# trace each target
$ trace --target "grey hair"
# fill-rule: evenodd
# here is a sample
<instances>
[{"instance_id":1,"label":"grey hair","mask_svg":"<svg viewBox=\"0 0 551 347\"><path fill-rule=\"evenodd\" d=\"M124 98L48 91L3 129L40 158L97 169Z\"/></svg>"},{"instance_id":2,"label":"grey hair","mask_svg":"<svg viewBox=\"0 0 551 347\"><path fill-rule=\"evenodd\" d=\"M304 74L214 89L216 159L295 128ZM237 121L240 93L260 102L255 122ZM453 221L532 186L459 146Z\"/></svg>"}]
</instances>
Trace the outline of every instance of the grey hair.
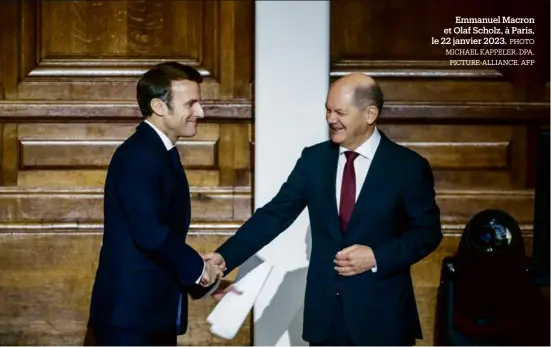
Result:
<instances>
[{"instance_id":1,"label":"grey hair","mask_svg":"<svg viewBox=\"0 0 551 347\"><path fill-rule=\"evenodd\" d=\"M380 88L377 83L373 83L368 85L361 85L356 87L354 91L354 100L357 107L362 110L369 106L374 105L378 108L379 114L381 114L384 102L384 97L382 92Z\"/></svg>"}]
</instances>

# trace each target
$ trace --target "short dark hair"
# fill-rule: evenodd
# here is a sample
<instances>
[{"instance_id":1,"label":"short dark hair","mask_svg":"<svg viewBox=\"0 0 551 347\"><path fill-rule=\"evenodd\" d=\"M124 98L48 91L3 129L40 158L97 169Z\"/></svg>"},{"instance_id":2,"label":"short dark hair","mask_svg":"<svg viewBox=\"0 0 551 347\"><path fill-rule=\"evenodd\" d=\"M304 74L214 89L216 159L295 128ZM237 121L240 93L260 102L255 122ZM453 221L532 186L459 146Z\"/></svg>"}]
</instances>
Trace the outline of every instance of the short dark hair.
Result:
<instances>
[{"instance_id":1,"label":"short dark hair","mask_svg":"<svg viewBox=\"0 0 551 347\"><path fill-rule=\"evenodd\" d=\"M150 105L152 99L158 98L164 101L171 109L172 93L172 81L189 80L202 84L203 78L199 71L190 66L181 64L177 62L165 62L154 66L141 77L137 84L137 100L141 113L143 117L149 117L153 111Z\"/></svg>"},{"instance_id":2,"label":"short dark hair","mask_svg":"<svg viewBox=\"0 0 551 347\"><path fill-rule=\"evenodd\" d=\"M379 114L381 114L384 102L384 97L382 91L377 83L371 83L373 84L359 86L355 88L354 93L354 100L358 108L362 110L369 106L374 105L378 108Z\"/></svg>"}]
</instances>

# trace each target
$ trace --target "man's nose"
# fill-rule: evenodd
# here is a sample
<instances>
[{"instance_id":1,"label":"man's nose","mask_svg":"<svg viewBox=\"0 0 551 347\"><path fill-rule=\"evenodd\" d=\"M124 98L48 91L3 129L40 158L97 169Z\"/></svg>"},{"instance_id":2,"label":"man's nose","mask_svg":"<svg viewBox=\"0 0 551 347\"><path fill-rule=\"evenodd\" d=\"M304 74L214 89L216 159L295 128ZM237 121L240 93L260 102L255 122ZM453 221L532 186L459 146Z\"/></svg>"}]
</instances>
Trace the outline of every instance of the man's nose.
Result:
<instances>
[{"instance_id":1,"label":"man's nose","mask_svg":"<svg viewBox=\"0 0 551 347\"><path fill-rule=\"evenodd\" d=\"M205 117L204 110L202 106L198 106L198 110L197 108L195 115L197 118L203 118Z\"/></svg>"}]
</instances>

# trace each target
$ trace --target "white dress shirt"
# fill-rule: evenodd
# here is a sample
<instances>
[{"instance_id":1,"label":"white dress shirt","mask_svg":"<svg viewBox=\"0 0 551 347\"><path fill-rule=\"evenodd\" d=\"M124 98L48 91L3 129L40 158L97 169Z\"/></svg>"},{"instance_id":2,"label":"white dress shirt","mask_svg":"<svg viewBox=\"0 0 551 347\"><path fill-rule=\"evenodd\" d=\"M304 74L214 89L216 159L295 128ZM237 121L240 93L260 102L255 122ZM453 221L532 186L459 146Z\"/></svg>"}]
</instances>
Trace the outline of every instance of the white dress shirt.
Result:
<instances>
[{"instance_id":1,"label":"white dress shirt","mask_svg":"<svg viewBox=\"0 0 551 347\"><path fill-rule=\"evenodd\" d=\"M354 161L356 184L356 193L355 200L357 201L376 151L379 145L381 139L381 135L376 127L375 130L369 138L354 151L359 154ZM342 146L339 148L339 155L336 182L336 194L337 208L341 207L340 206L341 190L344 168L347 160L344 152L351 150ZM371 271L376 272L377 267L373 267Z\"/></svg>"}]
</instances>

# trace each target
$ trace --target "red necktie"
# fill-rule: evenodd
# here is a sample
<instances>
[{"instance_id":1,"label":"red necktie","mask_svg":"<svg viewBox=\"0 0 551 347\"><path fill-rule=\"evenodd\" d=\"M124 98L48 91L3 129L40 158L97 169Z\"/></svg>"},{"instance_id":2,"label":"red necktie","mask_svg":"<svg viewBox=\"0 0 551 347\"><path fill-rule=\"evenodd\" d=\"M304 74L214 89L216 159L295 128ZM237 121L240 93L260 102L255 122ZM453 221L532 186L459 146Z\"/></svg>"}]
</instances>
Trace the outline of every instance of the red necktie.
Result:
<instances>
[{"instance_id":1,"label":"red necktie","mask_svg":"<svg viewBox=\"0 0 551 347\"><path fill-rule=\"evenodd\" d=\"M342 180L340 202L339 213L339 217L343 233L345 231L350 220L354 208L356 195L356 181L354 165L354 161L358 155L358 153L351 151L346 151L345 154L347 160L345 166Z\"/></svg>"}]
</instances>

